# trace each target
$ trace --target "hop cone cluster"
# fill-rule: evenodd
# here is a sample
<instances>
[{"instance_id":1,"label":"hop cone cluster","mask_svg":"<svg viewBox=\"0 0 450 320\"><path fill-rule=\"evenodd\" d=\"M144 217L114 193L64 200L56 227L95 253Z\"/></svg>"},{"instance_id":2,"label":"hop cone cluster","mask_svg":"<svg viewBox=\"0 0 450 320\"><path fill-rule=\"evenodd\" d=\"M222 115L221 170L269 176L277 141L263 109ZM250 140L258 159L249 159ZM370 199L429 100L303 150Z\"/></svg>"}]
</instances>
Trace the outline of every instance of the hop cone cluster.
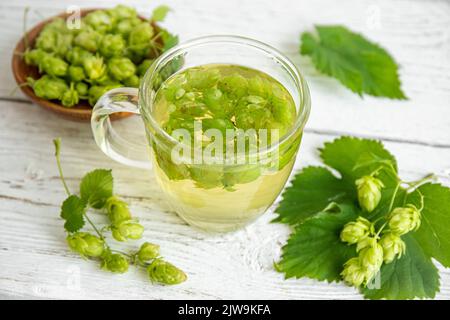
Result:
<instances>
[{"instance_id":1,"label":"hop cone cluster","mask_svg":"<svg viewBox=\"0 0 450 320\"><path fill-rule=\"evenodd\" d=\"M345 282L356 287L363 285L367 285L378 273L382 267L383 263L388 264L401 257L406 252L406 246L401 237L407 233L416 230L420 227L421 219L420 210L412 204L408 204L404 207L398 207L393 209L387 217L385 222L376 233L375 230L375 223L363 217L358 217L357 220L347 223L342 230L340 234L340 240L350 245L356 245L357 257L352 258L345 263L341 275ZM355 181L360 206L364 211L371 212L378 206L382 196L381 191L384 185L380 180L371 176L365 176Z\"/></svg>"}]
</instances>

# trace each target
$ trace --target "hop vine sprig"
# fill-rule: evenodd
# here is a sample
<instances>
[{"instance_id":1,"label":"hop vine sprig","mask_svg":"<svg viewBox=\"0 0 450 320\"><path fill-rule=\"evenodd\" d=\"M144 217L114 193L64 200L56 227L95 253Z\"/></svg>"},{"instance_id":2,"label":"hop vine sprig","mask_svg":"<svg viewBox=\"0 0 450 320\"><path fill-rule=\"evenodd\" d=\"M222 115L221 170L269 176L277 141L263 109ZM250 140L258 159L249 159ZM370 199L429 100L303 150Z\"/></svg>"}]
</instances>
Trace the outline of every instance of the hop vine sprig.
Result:
<instances>
[{"instance_id":1,"label":"hop vine sprig","mask_svg":"<svg viewBox=\"0 0 450 320\"><path fill-rule=\"evenodd\" d=\"M289 278L295 277L299 278L306 277L328 282L343 281L355 287L368 299L397 299L434 298L440 288L439 271L435 262L446 268L450 268L450 188L437 182L435 175L431 174L417 181L404 181L399 177L397 160L379 141L352 137L341 137L325 144L318 150L324 166L308 166L296 174L291 186L284 191L282 200L276 210L276 221L292 226L292 233L283 249L280 261L276 263L277 270Z\"/></svg>"},{"instance_id":2,"label":"hop vine sprig","mask_svg":"<svg viewBox=\"0 0 450 320\"><path fill-rule=\"evenodd\" d=\"M392 195L387 215L381 217L373 222L361 216L355 221L347 223L342 230L340 236L340 240L350 245L356 245L356 250L358 253L358 257L350 259L344 264L344 268L341 275L345 282L356 287L369 284L378 273L382 267L383 263L388 264L401 257L406 251L406 244L400 237L419 228L421 223L421 211L423 207L423 197L421 194L421 209L410 203L403 206L392 209L398 189L398 186L403 183L412 187L411 191L420 184L423 180L411 182L405 182L400 179L392 166L381 166L370 175L363 176L355 181L357 192L359 205L363 211L370 213L376 209L381 199L381 189L385 187L382 181L374 177L380 170L388 170L395 174L398 183ZM384 220L384 224L376 231L375 224L381 220Z\"/></svg>"},{"instance_id":3,"label":"hop vine sprig","mask_svg":"<svg viewBox=\"0 0 450 320\"><path fill-rule=\"evenodd\" d=\"M85 259L99 260L101 269L115 273L126 273L131 265L146 269L149 279L153 282L170 285L182 283L187 279L186 274L180 269L163 259L159 254L160 246L149 242L144 242L136 252L127 253L113 248L105 236L105 232L111 232L112 238L119 242L142 239L144 228L137 219L133 218L127 203L113 194L113 181L111 170L98 169L86 174L80 183L80 196L71 193L68 187L64 177L60 159L60 148L61 142L59 138L53 140L55 148L55 155L60 178L66 193L68 197L63 202L61 208L61 216L65 221L64 227L67 233L66 241L70 249ZM106 213L109 223L99 228L90 218L88 212L94 209ZM83 229L86 222L91 226L94 234Z\"/></svg>"}]
</instances>

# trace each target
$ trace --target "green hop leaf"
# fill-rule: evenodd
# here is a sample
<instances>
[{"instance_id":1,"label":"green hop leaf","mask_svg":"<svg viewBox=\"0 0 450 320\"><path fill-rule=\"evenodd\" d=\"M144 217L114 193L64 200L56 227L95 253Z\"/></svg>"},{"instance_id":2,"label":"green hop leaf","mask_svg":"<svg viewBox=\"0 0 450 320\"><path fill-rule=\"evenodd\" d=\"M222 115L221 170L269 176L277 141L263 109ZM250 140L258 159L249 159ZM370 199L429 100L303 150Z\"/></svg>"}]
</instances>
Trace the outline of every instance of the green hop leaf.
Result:
<instances>
[{"instance_id":1,"label":"green hop leaf","mask_svg":"<svg viewBox=\"0 0 450 320\"><path fill-rule=\"evenodd\" d=\"M450 192L450 188L437 184L428 183L420 187L414 192L408 195L407 202L412 203L417 207L421 206L420 194L423 196L424 207L421 212L422 217L421 222L421 226L413 235L427 255L434 258L446 267L450 267Z\"/></svg>"},{"instance_id":2,"label":"green hop leaf","mask_svg":"<svg viewBox=\"0 0 450 320\"><path fill-rule=\"evenodd\" d=\"M380 96L395 99L407 99L400 87L400 82L398 74L398 65L388 52L376 44L369 41L359 34L353 32L342 26L316 26L317 37L311 33L307 32L303 33L301 37L301 46L300 50L302 55L309 55L317 69L326 74L336 78L345 86L361 96L364 93L374 96Z\"/></svg>"},{"instance_id":3,"label":"green hop leaf","mask_svg":"<svg viewBox=\"0 0 450 320\"><path fill-rule=\"evenodd\" d=\"M170 33L166 30L162 30L162 38L164 46L163 47L162 52L164 52L168 50L178 44L179 40L179 37L176 35Z\"/></svg>"},{"instance_id":4,"label":"green hop leaf","mask_svg":"<svg viewBox=\"0 0 450 320\"><path fill-rule=\"evenodd\" d=\"M390 152L386 150L381 142L374 140L362 139L351 137L341 137L331 142L325 143L323 148L320 149L320 156L325 164L337 170L342 175L342 179L353 186L355 180L375 170L386 163L389 163L397 174L397 166L395 158ZM378 178L388 187L397 184L391 179L386 179L385 174L381 171Z\"/></svg>"},{"instance_id":5,"label":"green hop leaf","mask_svg":"<svg viewBox=\"0 0 450 320\"><path fill-rule=\"evenodd\" d=\"M357 194L354 182L362 176L368 175L380 167L387 168L378 172L378 178L385 186L380 203L374 212L374 216L385 210L389 203L397 182L396 177L397 167L395 158L386 150L380 142L373 140L361 139L350 137L342 137L326 144L320 151L320 155L325 164L338 171L341 177L336 177L328 169L321 167L307 167L297 174L292 182L292 186L286 188L283 194L283 199L276 210L279 216L274 220L294 225L322 210L331 202L343 203L350 201L357 201Z\"/></svg>"},{"instance_id":6,"label":"green hop leaf","mask_svg":"<svg viewBox=\"0 0 450 320\"><path fill-rule=\"evenodd\" d=\"M81 199L87 203L94 208L98 209L102 208L105 204L108 198L112 197L113 191L113 178L110 170L102 169L97 169L91 172L90 172L84 176L82 180L80 185L80 189Z\"/></svg>"},{"instance_id":7,"label":"green hop leaf","mask_svg":"<svg viewBox=\"0 0 450 320\"><path fill-rule=\"evenodd\" d=\"M165 5L161 5L154 9L152 15L151 20L156 22L160 22L164 20L167 14L171 9L167 6Z\"/></svg>"},{"instance_id":8,"label":"green hop leaf","mask_svg":"<svg viewBox=\"0 0 450 320\"><path fill-rule=\"evenodd\" d=\"M181 283L186 281L187 277L185 273L181 270L172 264L161 259L155 259L147 268L148 275L151 281L163 284L172 285Z\"/></svg>"},{"instance_id":9,"label":"green hop leaf","mask_svg":"<svg viewBox=\"0 0 450 320\"><path fill-rule=\"evenodd\" d=\"M301 222L305 219L321 211L331 202L337 202L349 199L352 192L342 180L335 177L328 169L321 167L306 167L300 173L296 174L291 186L285 189L282 195L283 199L275 211L279 216L273 221L294 225Z\"/></svg>"},{"instance_id":10,"label":"green hop leaf","mask_svg":"<svg viewBox=\"0 0 450 320\"><path fill-rule=\"evenodd\" d=\"M411 235L407 235L403 237L406 245L406 252L400 259L396 259L391 263L381 266L379 282L376 278L374 283L365 288L361 288L361 291L367 299L392 299L394 300L420 298L434 298L439 289L439 278L438 271L430 259L422 249L417 241Z\"/></svg>"},{"instance_id":11,"label":"green hop leaf","mask_svg":"<svg viewBox=\"0 0 450 320\"><path fill-rule=\"evenodd\" d=\"M322 281L326 280L329 282L341 280L340 273L345 262L356 255L355 248L344 243L340 240L340 233L345 224L356 219L360 214L355 207L347 205L332 205L326 210L315 215L305 220L295 230L284 247L281 260L277 265L277 269L285 274L286 278L297 277L295 278L308 277Z\"/></svg>"},{"instance_id":12,"label":"green hop leaf","mask_svg":"<svg viewBox=\"0 0 450 320\"><path fill-rule=\"evenodd\" d=\"M65 221L64 228L69 232L75 232L79 230L85 225L84 216L86 209L86 203L76 195L71 195L64 201L61 207L61 216Z\"/></svg>"}]
</instances>

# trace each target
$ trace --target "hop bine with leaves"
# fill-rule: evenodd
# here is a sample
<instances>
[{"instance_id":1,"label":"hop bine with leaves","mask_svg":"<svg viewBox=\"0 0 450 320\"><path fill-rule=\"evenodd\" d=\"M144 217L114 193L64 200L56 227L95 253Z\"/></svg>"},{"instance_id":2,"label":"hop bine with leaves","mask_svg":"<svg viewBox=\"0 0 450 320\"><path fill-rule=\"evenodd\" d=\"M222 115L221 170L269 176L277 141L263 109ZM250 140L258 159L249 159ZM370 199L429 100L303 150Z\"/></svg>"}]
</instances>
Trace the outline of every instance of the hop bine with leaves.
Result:
<instances>
[{"instance_id":1,"label":"hop bine with leaves","mask_svg":"<svg viewBox=\"0 0 450 320\"><path fill-rule=\"evenodd\" d=\"M342 137L326 144L319 152L324 164L338 172L339 177L326 167L307 167L295 176L292 186L287 188L276 211L279 216L274 220L294 226L294 230L283 249L281 260L276 265L277 270L284 273L286 277L307 277L323 281L342 281L357 288L368 299L398 299L433 298L439 290L439 275L433 259L445 267L450 267L450 188L434 183L435 175L429 175L417 181L405 181L399 178L396 159L378 141L348 137Z\"/></svg>"},{"instance_id":2,"label":"hop bine with leaves","mask_svg":"<svg viewBox=\"0 0 450 320\"><path fill-rule=\"evenodd\" d=\"M61 180L68 197L63 203L61 209L61 216L65 221L64 227L68 234L66 240L70 249L86 259L93 259L100 260L102 269L115 273L123 273L127 272L130 264L145 268L151 281L168 285L183 283L187 278L186 274L180 269L161 258L159 252L159 246L145 241L136 252L126 253L112 248L105 237L105 232L111 231L113 238L118 241L137 240L143 236L144 228L137 219L133 219L126 202L113 195L113 181L111 170L97 169L85 175L80 184L80 196L71 194L65 180L60 161L60 139L54 139L56 160ZM88 215L88 209L97 209L106 213L110 223L99 229ZM94 234L81 230L84 226L87 221L94 232Z\"/></svg>"}]
</instances>

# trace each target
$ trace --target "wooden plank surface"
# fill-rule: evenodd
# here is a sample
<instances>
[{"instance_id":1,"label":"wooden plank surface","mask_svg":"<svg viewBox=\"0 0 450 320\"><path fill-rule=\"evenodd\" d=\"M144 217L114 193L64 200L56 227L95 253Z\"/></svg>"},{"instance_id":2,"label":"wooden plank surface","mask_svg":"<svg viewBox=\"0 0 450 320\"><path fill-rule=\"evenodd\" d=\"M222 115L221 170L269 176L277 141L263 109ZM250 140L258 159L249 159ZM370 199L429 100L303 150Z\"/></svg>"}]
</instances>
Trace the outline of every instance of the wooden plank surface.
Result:
<instances>
[{"instance_id":1,"label":"wooden plank surface","mask_svg":"<svg viewBox=\"0 0 450 320\"><path fill-rule=\"evenodd\" d=\"M285 281L271 266L289 232L286 226L268 223L274 217L270 212L244 230L224 235L209 235L189 227L169 209L150 172L125 167L106 158L96 147L88 124L62 120L30 103L21 95L9 96L14 84L10 70L10 58L15 43L21 35L23 8L31 6L29 24L61 11L72 1L29 0L0 3L0 196L0 297L101 298L164 298L197 299L220 298L290 299L313 298L360 299L360 295L354 290L339 284L328 284L305 279ZM331 0L309 1L128 1L145 13L161 3L167 3L174 9L165 25L183 40L206 34L228 33L249 36L272 44L290 56L305 74L312 93L312 114L306 130L296 167L319 163L316 150L323 143L343 134L381 138L397 157L403 178L417 178L434 171L447 186L450 182L450 1L342 1L338 6ZM142 271L117 276L102 272L94 262L85 262L67 250L61 221L59 217L59 206L64 197L54 161L52 139L58 136L63 138L63 162L70 187L76 188L83 173L98 167L112 168L117 192L130 202L134 214L140 218L146 229L144 238L161 244L163 255L186 270L190 281L175 287L151 286ZM370 98L361 99L349 92L334 80L321 76L314 71L309 60L297 54L299 33L319 23L343 23L380 43L390 51L402 66L401 75L405 90L410 99L404 102ZM450 299L450 272L441 268L441 291L437 298ZM116 1L77 1L83 7L111 6ZM104 217L95 214L95 220L103 221Z\"/></svg>"}]
</instances>

